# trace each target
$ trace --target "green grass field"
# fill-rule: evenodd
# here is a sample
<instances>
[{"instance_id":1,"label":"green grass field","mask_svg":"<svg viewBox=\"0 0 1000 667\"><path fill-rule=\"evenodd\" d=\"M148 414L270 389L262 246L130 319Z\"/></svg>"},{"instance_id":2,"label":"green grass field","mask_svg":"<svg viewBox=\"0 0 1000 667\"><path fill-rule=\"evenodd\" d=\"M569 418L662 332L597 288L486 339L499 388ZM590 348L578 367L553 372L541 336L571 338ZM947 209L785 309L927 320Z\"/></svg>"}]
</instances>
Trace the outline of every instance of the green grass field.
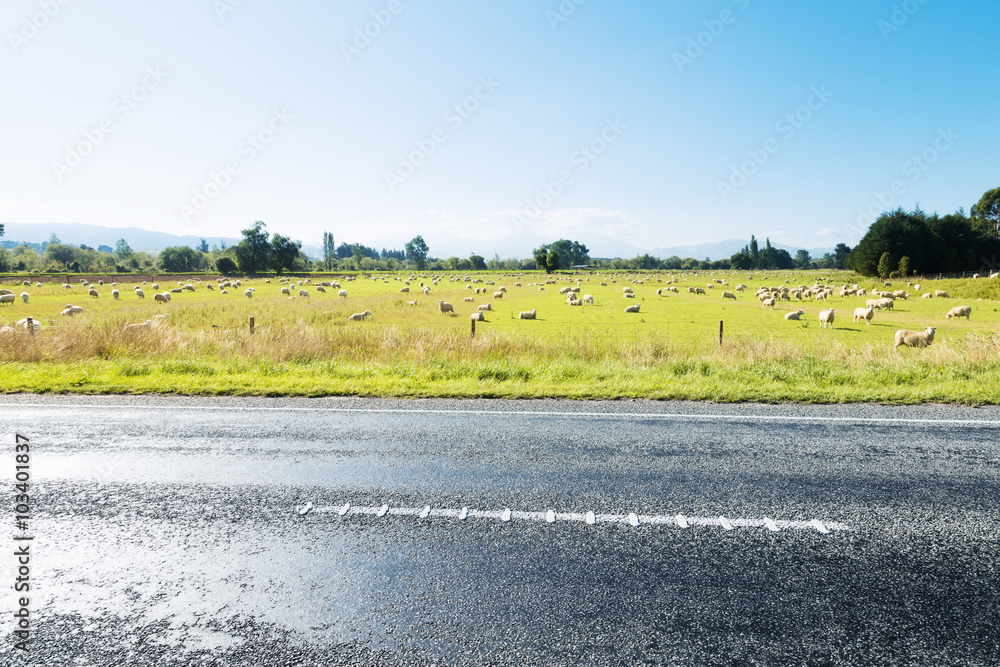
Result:
<instances>
[{"instance_id":1,"label":"green grass field","mask_svg":"<svg viewBox=\"0 0 1000 667\"><path fill-rule=\"evenodd\" d=\"M5 392L172 393L210 395L360 395L478 397L674 398L743 401L839 402L843 401L1000 403L1000 279L924 281L919 292L899 282L888 288L845 272L753 273L716 272L712 274L565 274L548 278L543 274L471 274L449 282L449 275L414 276L407 293L400 293L409 274L346 281L342 276L313 276L308 298L282 296L279 281L247 280L224 295L188 278L196 291L173 294L170 304L155 304L152 293L178 287L177 279L161 278L159 291L145 284L146 299L136 298L132 282L119 282L120 300L112 300L110 276L93 299L78 282L67 289L58 281L24 287L18 279L0 279L0 286L31 298L0 307L0 327L31 315L44 327L34 336L22 330L0 333L0 386ZM851 322L854 309L871 297L839 296L839 286L855 283L864 288L904 289L913 295L889 312L877 312L871 325ZM836 293L826 301L779 302L773 311L762 309L754 293L759 286L811 286L821 277ZM931 348L893 350L893 333L900 328L920 330L929 325L939 327ZM558 290L579 280L582 293L594 296L594 306L570 307ZM493 306L471 339L469 315L485 302ZM944 314L954 305L972 306L972 320L945 320ZM826 307L836 310L834 329L821 329L817 313ZM126 333L124 326L168 315L150 330ZM340 299L335 288L315 289L320 280L339 280L349 297ZM675 276L679 293L657 296L655 291ZM720 297L742 282L749 287L734 302ZM951 299L920 299L918 293L946 289ZM457 316L438 312L438 299L453 303ZM59 315L67 303L85 308L72 318ZM369 321L348 322L349 314L371 310ZM537 320L518 320L519 311L537 309ZM785 312L805 310L801 321L786 321ZM688 286L704 287L706 295L688 294ZM642 304L640 313L624 313L626 305ZM636 299L623 298L623 287L633 288ZM508 289L501 300L492 297L500 285ZM421 280L431 288L429 296L420 293ZM724 322L723 345L718 340L720 319ZM255 288L253 299L243 296L247 287ZM467 285L488 291L477 295Z\"/></svg>"}]
</instances>

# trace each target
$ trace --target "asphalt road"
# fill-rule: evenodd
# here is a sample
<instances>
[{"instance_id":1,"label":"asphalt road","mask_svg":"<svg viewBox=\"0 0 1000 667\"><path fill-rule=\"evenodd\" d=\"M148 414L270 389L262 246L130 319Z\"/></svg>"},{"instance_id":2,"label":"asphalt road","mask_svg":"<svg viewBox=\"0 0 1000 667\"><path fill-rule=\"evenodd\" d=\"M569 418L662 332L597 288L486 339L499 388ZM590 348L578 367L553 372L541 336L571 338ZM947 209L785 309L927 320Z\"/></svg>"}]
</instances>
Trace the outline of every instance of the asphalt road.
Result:
<instances>
[{"instance_id":1,"label":"asphalt road","mask_svg":"<svg viewBox=\"0 0 1000 667\"><path fill-rule=\"evenodd\" d=\"M994 408L716 405L697 403L315 399L222 399L0 396L8 546L0 560L3 620L0 665L313 665L344 664L693 665L997 665L1000 659L1000 410ZM30 507L26 530L15 525L15 432L29 439ZM30 595L28 651L15 648L15 616L21 595ZM19 566L14 551L30 543L30 593L14 593Z\"/></svg>"}]
</instances>

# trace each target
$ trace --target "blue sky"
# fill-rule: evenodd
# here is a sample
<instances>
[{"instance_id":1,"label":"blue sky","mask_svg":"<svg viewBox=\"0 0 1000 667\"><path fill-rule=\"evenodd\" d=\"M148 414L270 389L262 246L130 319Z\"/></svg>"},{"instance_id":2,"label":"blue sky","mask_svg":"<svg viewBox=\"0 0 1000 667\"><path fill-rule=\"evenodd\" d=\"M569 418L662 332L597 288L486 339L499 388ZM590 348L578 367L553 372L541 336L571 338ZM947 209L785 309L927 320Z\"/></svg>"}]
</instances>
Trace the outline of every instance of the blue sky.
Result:
<instances>
[{"instance_id":1,"label":"blue sky","mask_svg":"<svg viewBox=\"0 0 1000 667\"><path fill-rule=\"evenodd\" d=\"M648 249L756 236L806 248L855 243L878 210L900 206L944 213L973 205L986 190L1000 186L996 26L1000 21L1000 5L985 0L809 3L751 0L610 2L597 0L278 2L262 0L178 0L168 3L121 3L102 0L6 0L1 17L0 75L5 99L0 109L0 222L78 222L212 236L233 236L254 221L313 245L329 230L338 240L381 246L416 235L458 254L522 244L524 255L540 240L566 237L587 242L594 254L613 242Z\"/></svg>"}]
</instances>

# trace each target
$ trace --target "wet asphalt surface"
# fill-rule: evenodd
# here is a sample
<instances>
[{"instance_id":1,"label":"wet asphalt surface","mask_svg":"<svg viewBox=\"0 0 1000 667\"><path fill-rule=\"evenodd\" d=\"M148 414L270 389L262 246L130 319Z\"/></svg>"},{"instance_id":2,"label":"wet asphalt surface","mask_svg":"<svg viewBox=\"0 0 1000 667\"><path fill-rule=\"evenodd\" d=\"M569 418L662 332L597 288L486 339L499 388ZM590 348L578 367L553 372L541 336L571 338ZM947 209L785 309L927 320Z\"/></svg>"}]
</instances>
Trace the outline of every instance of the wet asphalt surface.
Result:
<instances>
[{"instance_id":1,"label":"wet asphalt surface","mask_svg":"<svg viewBox=\"0 0 1000 667\"><path fill-rule=\"evenodd\" d=\"M6 503L8 535L31 535L31 640L27 653L13 648L15 558L0 557L4 615L0 665L211 665L464 664L575 665L1000 665L1000 408L716 405L699 403L317 399L223 399L0 396L3 480L12 495L15 431L31 439L32 510L28 531L14 530L12 503ZM513 519L359 515L332 511L348 502L355 506L576 512L826 522L848 527L825 534L814 529L657 525ZM303 517L297 513L308 502L317 509Z\"/></svg>"}]
</instances>

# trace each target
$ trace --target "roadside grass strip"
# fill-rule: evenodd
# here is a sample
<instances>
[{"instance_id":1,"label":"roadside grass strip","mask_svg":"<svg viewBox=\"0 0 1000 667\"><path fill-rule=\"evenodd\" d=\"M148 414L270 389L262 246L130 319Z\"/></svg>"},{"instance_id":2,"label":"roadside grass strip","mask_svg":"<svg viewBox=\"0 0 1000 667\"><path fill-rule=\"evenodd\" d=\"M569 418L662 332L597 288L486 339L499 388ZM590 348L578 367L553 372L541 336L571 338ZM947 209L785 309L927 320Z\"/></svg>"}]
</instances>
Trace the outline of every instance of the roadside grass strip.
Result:
<instances>
[{"instance_id":1,"label":"roadside grass strip","mask_svg":"<svg viewBox=\"0 0 1000 667\"><path fill-rule=\"evenodd\" d=\"M381 519L387 516L414 517L423 520L439 518L463 521L470 519L490 519L504 522L517 521L529 521L550 523L561 522L581 522L589 525L602 524L617 524L638 527L645 525L675 527L683 530L692 527L718 527L729 532L741 528L763 528L773 532L781 532L785 530L813 530L823 534L852 530L848 525L834 521L808 520L777 520L766 517L761 519L741 518L687 516L683 514L666 515L582 513L576 512L557 512L551 509L543 511L519 511L506 508L502 510L478 510L465 507L459 509L445 508L433 508L427 505L420 507L353 506L349 503L333 506L314 507L311 503L295 508L300 517L312 514L335 514L339 517L348 517L354 515L370 515Z\"/></svg>"}]
</instances>

